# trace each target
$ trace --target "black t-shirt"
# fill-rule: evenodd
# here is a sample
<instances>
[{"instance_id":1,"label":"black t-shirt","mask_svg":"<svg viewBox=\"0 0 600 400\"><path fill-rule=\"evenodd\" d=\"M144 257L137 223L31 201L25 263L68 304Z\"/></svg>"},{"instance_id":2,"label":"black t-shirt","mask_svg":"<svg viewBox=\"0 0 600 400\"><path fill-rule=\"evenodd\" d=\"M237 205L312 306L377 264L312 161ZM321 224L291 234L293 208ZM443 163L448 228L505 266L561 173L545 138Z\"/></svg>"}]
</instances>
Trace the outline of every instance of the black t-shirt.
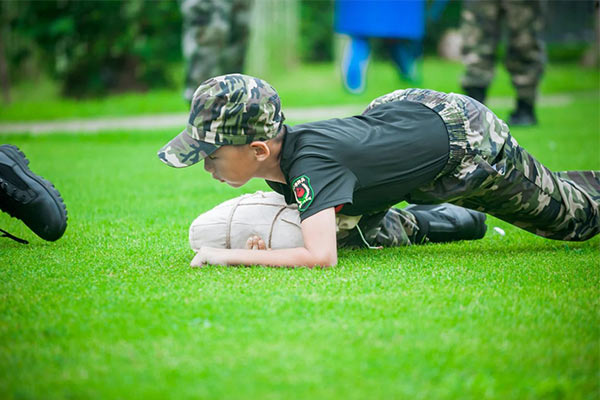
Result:
<instances>
[{"instance_id":1,"label":"black t-shirt","mask_svg":"<svg viewBox=\"0 0 600 400\"><path fill-rule=\"evenodd\" d=\"M266 181L272 189L284 195L288 204L298 203L302 220L324 209L343 205L342 213L346 215L360 215L384 210L403 200L407 194L416 188L431 181L446 165L449 153L449 141L446 126L438 114L420 103L402 100L380 105L359 116L301 124L291 127L287 126L281 152L280 165L288 184Z\"/></svg>"}]
</instances>

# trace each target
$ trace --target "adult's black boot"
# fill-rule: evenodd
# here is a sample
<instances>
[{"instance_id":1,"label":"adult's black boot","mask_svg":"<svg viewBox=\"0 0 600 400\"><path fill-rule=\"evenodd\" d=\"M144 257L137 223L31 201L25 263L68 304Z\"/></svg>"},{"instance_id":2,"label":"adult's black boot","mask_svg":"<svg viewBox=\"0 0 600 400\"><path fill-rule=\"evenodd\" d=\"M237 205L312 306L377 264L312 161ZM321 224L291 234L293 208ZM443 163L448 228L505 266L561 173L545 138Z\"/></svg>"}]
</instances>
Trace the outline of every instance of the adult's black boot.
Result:
<instances>
[{"instance_id":1,"label":"adult's black boot","mask_svg":"<svg viewBox=\"0 0 600 400\"><path fill-rule=\"evenodd\" d=\"M517 99L517 108L510 114L508 121L508 126L532 126L537 125L537 119L535 115L533 102L521 99Z\"/></svg>"},{"instance_id":2,"label":"adult's black boot","mask_svg":"<svg viewBox=\"0 0 600 400\"><path fill-rule=\"evenodd\" d=\"M0 209L12 216L21 220L36 234L43 239L49 241L57 240L64 234L67 224L67 213L65 205L59 193L50 182L35 174L28 167L29 162L23 153L16 146L8 145L0 145Z\"/></svg>"},{"instance_id":3,"label":"adult's black boot","mask_svg":"<svg viewBox=\"0 0 600 400\"><path fill-rule=\"evenodd\" d=\"M483 104L485 103L486 98L487 88L481 87L463 87L463 89L466 95L474 99Z\"/></svg>"},{"instance_id":4,"label":"adult's black boot","mask_svg":"<svg viewBox=\"0 0 600 400\"><path fill-rule=\"evenodd\" d=\"M417 242L427 241L435 243L447 242L465 240L474 240L483 238L487 229L487 225L485 224L486 216L484 213L450 204L445 203L437 205L410 205L404 209L413 214L417 220L420 231Z\"/></svg>"}]
</instances>

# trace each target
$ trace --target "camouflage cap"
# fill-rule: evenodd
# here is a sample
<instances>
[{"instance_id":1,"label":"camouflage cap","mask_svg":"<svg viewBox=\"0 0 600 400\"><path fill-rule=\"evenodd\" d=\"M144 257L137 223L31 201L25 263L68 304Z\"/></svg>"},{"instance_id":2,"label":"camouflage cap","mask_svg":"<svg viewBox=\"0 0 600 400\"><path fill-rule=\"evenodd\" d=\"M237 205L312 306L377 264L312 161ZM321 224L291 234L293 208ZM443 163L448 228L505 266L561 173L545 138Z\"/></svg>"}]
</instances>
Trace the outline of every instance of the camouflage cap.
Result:
<instances>
[{"instance_id":1,"label":"camouflage cap","mask_svg":"<svg viewBox=\"0 0 600 400\"><path fill-rule=\"evenodd\" d=\"M243 145L259 140L266 140L276 137L284 121L280 99L275 89L269 83L257 78L240 74L229 74L209 79L201 84L194 93L189 119L186 129L159 150L158 155L162 162L173 167L184 167L192 165L207 157L223 145Z\"/></svg>"}]
</instances>

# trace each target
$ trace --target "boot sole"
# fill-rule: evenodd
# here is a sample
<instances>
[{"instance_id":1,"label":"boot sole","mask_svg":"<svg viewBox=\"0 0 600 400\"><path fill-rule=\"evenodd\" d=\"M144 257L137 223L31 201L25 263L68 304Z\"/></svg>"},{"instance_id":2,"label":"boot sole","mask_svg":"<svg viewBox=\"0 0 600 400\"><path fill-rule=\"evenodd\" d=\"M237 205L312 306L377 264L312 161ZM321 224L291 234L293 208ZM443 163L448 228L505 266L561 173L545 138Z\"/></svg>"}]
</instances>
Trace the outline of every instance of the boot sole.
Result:
<instances>
[{"instance_id":1,"label":"boot sole","mask_svg":"<svg viewBox=\"0 0 600 400\"><path fill-rule=\"evenodd\" d=\"M66 229L68 216L67 214L66 206L60 194L51 182L36 174L31 171L28 166L29 165L29 161L23 152L16 146L7 144L0 147L0 151L4 152L9 158L19 165L23 173L33 180L37 182L45 189L47 193L54 202L64 222L64 223L60 228L61 235L59 237L50 239L42 238L46 240L53 241L58 240L62 235Z\"/></svg>"}]
</instances>

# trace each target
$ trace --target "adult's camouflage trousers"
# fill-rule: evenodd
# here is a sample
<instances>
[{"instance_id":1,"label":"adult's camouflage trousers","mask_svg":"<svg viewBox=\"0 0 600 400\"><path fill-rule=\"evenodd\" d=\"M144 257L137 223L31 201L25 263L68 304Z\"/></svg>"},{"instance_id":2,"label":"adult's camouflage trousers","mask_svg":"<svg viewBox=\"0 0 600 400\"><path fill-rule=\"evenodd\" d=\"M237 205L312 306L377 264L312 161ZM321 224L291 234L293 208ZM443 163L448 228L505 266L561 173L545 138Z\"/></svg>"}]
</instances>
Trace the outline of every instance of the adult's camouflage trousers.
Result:
<instances>
[{"instance_id":1,"label":"adult's camouflage trousers","mask_svg":"<svg viewBox=\"0 0 600 400\"><path fill-rule=\"evenodd\" d=\"M498 44L502 36L502 26L506 26L508 35L505 65L510 74L513 86L516 88L518 97L533 102L535 98L537 87L543 73L545 61L545 50L541 35L543 27L544 9L543 0L465 0L463 3L461 28L463 41L462 55L466 70L462 80L463 87L480 87L487 88L493 78Z\"/></svg>"},{"instance_id":2,"label":"adult's camouflage trousers","mask_svg":"<svg viewBox=\"0 0 600 400\"><path fill-rule=\"evenodd\" d=\"M433 204L446 202L490 214L539 236L557 240L582 241L591 238L600 231L600 171L576 171L552 172L521 147L510 134L508 126L489 109L470 97L452 93L448 94L422 89L399 90L374 100L366 110L391 101L406 100L422 103L439 114L445 122L449 134L450 152L448 163L432 182L409 193L406 200L415 204ZM409 244L416 234L407 212L395 211L373 217L369 225L369 217L360 223L364 233L379 226L388 238L386 243ZM368 237L369 242L375 246L379 243L374 237Z\"/></svg>"},{"instance_id":3,"label":"adult's camouflage trousers","mask_svg":"<svg viewBox=\"0 0 600 400\"><path fill-rule=\"evenodd\" d=\"M184 97L190 102L195 90L201 83L212 77L230 73L241 73L243 69L249 34L249 26L252 0L182 0L181 9L183 20L183 31L182 36L183 54L186 61L186 72Z\"/></svg>"}]
</instances>

